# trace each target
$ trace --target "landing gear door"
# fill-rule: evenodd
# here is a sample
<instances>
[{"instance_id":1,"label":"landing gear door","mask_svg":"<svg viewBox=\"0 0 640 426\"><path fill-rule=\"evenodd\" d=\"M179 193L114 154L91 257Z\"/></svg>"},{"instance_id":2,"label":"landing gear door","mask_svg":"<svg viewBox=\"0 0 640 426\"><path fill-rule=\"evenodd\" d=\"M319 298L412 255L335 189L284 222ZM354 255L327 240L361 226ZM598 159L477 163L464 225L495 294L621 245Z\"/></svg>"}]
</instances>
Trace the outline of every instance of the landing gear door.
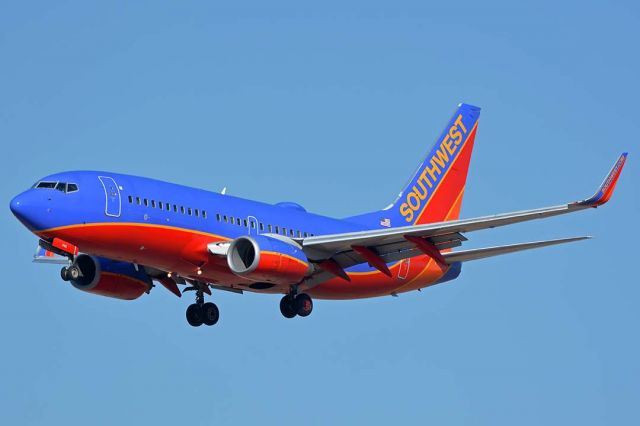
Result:
<instances>
[{"instance_id":1,"label":"landing gear door","mask_svg":"<svg viewBox=\"0 0 640 426\"><path fill-rule=\"evenodd\" d=\"M121 198L120 191L116 183L112 177L99 176L99 179L104 189L106 202L105 207L105 215L112 217L120 217L121 211Z\"/></svg>"}]
</instances>

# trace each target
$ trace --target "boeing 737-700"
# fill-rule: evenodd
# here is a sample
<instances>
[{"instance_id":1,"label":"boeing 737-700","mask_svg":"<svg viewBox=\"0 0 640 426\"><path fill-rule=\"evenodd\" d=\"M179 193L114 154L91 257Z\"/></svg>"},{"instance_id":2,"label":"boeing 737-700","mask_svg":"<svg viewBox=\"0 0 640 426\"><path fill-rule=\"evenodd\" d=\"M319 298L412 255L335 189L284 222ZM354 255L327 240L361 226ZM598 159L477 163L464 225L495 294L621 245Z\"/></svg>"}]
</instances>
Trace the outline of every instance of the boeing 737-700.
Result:
<instances>
[{"instance_id":1,"label":"boeing 737-700","mask_svg":"<svg viewBox=\"0 0 640 426\"><path fill-rule=\"evenodd\" d=\"M621 155L595 194L588 199L549 207L468 219L459 218L468 170L476 135L480 108L461 103L428 154L394 202L384 209L341 219L336 219L311 213L292 201L273 205L146 178L100 171L69 171L46 176L9 202L12 212L39 240L35 261L64 263L60 277L79 290L108 297L131 300L151 291L154 280L179 297L186 291L193 291L196 301L187 308L186 317L191 326L212 325L219 321L219 309L214 303L204 301L212 290L283 294L280 304L281 314L287 318L308 316L313 310L313 299L350 299L392 295L417 290L458 278L463 262L524 250L581 240L586 236L462 250L458 249L467 239L465 233L599 207L610 199L628 154Z\"/></svg>"}]
</instances>

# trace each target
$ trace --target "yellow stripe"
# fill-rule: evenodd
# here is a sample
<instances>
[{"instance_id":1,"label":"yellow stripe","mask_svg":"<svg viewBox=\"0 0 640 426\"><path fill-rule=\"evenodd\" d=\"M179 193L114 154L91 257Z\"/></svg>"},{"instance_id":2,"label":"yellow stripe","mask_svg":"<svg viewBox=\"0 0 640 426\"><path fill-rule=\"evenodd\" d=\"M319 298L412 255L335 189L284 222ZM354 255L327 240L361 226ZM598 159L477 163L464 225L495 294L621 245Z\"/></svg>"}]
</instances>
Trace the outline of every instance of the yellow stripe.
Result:
<instances>
[{"instance_id":1,"label":"yellow stripe","mask_svg":"<svg viewBox=\"0 0 640 426\"><path fill-rule=\"evenodd\" d=\"M95 222L97 223L78 224L56 227L38 231L34 231L37 233L46 233L75 228L108 226L127 226L151 228L165 229L212 237L224 240L230 240L230 238L210 233L179 227L166 225L150 224L131 222Z\"/></svg>"},{"instance_id":2,"label":"yellow stripe","mask_svg":"<svg viewBox=\"0 0 640 426\"><path fill-rule=\"evenodd\" d=\"M218 239L228 241L230 238L210 233L167 225L147 224L131 222L98 222L96 223L91 223L79 225L80 224L69 225L37 231L39 233L46 233L69 229L87 227L114 226L125 226L140 227L165 229L194 234L212 237ZM292 256L280 253L269 251L262 251L266 254L276 255L276 254L284 256L293 260L299 263L305 267L308 267L308 264Z\"/></svg>"}]
</instances>

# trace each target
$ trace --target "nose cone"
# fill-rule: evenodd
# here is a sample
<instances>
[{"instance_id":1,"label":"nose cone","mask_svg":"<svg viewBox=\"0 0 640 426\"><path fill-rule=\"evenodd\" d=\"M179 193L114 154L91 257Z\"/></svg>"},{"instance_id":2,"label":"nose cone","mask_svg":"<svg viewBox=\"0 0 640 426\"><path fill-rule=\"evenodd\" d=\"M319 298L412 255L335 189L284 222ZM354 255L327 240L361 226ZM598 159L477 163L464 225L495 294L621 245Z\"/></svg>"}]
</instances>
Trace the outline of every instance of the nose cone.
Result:
<instances>
[{"instance_id":1,"label":"nose cone","mask_svg":"<svg viewBox=\"0 0 640 426\"><path fill-rule=\"evenodd\" d=\"M10 203L10 209L15 216L19 219L23 215L24 207L24 198L23 194L20 194L13 198Z\"/></svg>"},{"instance_id":2,"label":"nose cone","mask_svg":"<svg viewBox=\"0 0 640 426\"><path fill-rule=\"evenodd\" d=\"M36 206L30 196L29 191L26 191L13 198L10 203L10 209L16 218L31 230L35 230L36 214Z\"/></svg>"}]
</instances>

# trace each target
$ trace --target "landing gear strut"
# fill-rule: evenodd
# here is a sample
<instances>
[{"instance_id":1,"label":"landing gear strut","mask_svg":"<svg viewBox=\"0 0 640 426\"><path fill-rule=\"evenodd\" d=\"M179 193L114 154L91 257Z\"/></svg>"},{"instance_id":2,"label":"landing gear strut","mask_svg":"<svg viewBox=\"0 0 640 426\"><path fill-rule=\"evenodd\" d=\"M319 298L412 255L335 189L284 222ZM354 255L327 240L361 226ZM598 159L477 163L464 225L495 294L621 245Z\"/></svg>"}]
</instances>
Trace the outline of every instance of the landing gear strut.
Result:
<instances>
[{"instance_id":1,"label":"landing gear strut","mask_svg":"<svg viewBox=\"0 0 640 426\"><path fill-rule=\"evenodd\" d=\"M293 291L281 298L280 305L281 314L286 318L292 318L298 315L302 317L305 317L310 315L313 309L313 302L310 296L304 293L297 294Z\"/></svg>"},{"instance_id":2,"label":"landing gear strut","mask_svg":"<svg viewBox=\"0 0 640 426\"><path fill-rule=\"evenodd\" d=\"M186 318L188 323L192 326L197 327L203 324L211 326L217 323L219 319L219 308L213 303L209 302L205 303L204 298L203 290L199 288L196 291L196 303L189 305L186 311Z\"/></svg>"}]
</instances>

